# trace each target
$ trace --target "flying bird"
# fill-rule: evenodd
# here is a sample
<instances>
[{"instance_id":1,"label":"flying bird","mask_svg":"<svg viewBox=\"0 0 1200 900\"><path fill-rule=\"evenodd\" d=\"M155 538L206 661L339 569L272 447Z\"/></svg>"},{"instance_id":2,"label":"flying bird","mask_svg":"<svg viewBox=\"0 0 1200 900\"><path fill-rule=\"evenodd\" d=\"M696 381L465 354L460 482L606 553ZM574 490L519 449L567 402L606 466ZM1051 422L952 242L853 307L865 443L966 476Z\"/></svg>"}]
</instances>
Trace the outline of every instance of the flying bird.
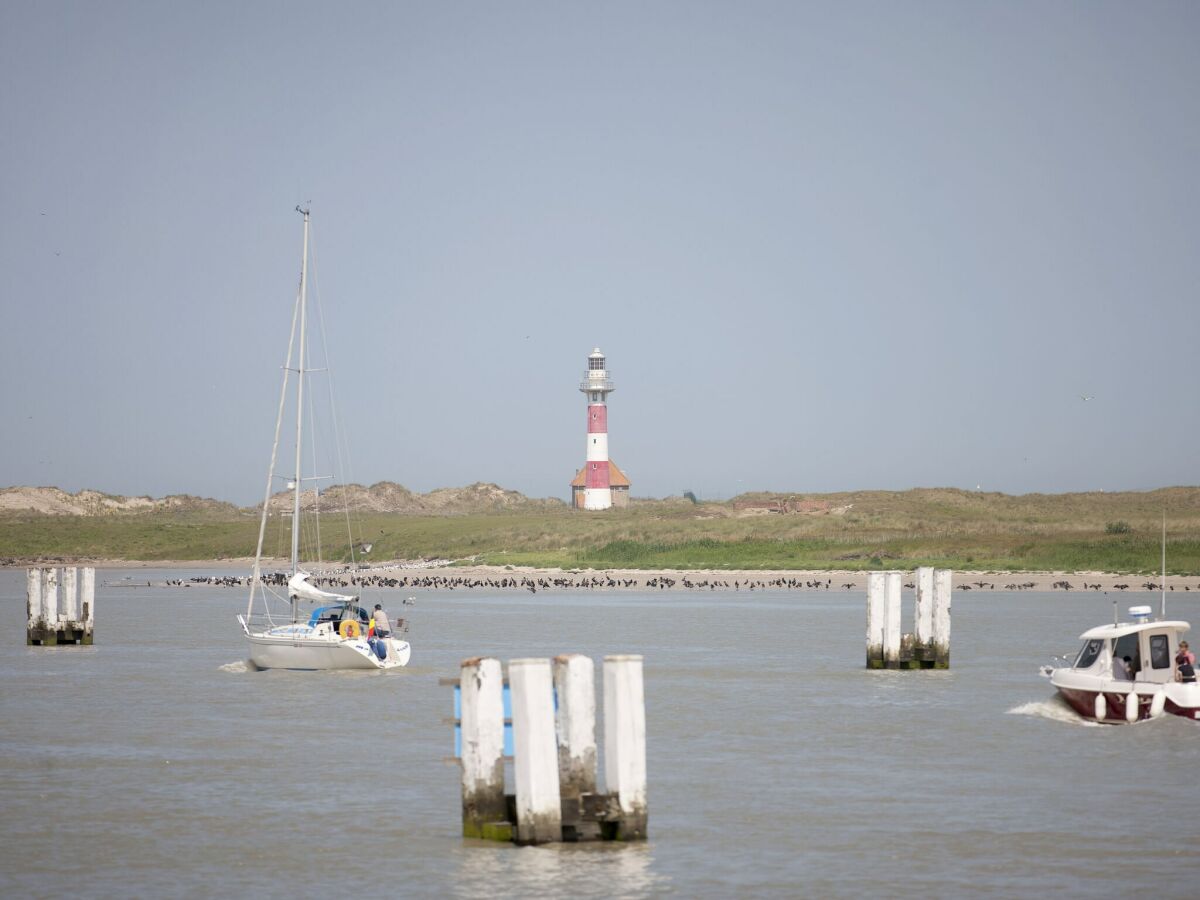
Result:
<instances>
[{"instance_id":1,"label":"flying bird","mask_svg":"<svg viewBox=\"0 0 1200 900\"><path fill-rule=\"evenodd\" d=\"M1081 400L1085 402L1094 399L1094 396L1084 395L1080 395Z\"/></svg>"}]
</instances>

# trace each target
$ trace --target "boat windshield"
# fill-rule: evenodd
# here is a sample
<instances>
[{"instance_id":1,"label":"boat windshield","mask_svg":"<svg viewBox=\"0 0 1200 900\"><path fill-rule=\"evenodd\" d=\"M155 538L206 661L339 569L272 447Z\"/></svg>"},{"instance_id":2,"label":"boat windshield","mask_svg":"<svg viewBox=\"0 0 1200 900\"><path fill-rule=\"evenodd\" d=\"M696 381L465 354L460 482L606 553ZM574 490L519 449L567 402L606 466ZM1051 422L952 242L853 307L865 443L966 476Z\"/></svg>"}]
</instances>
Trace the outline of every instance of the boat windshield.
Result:
<instances>
[{"instance_id":1,"label":"boat windshield","mask_svg":"<svg viewBox=\"0 0 1200 900\"><path fill-rule=\"evenodd\" d=\"M350 619L357 618L365 628L371 618L362 607L344 605L322 606L312 612L308 625L315 626L322 622L340 623L343 619Z\"/></svg>"},{"instance_id":2,"label":"boat windshield","mask_svg":"<svg viewBox=\"0 0 1200 900\"><path fill-rule=\"evenodd\" d=\"M1079 669L1086 669L1091 667L1096 661L1103 647L1104 643L1102 639L1092 639L1085 642L1078 655L1074 664L1074 668Z\"/></svg>"}]
</instances>

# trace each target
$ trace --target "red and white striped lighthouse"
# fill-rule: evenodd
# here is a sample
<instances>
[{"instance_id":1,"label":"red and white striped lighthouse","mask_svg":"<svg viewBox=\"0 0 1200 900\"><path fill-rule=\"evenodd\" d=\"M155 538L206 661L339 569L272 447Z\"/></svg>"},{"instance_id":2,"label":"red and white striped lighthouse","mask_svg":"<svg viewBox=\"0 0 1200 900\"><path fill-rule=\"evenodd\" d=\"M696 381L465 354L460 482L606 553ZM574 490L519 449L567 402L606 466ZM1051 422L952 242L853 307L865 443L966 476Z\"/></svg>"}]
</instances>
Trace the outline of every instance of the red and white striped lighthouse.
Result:
<instances>
[{"instance_id":1,"label":"red and white striped lighthouse","mask_svg":"<svg viewBox=\"0 0 1200 900\"><path fill-rule=\"evenodd\" d=\"M598 347L588 356L588 365L579 389L586 395L588 416L586 459L584 477L584 508L588 510L603 510L612 507L612 494L610 484L610 465L609 458L606 396L615 389L606 367L606 359Z\"/></svg>"}]
</instances>

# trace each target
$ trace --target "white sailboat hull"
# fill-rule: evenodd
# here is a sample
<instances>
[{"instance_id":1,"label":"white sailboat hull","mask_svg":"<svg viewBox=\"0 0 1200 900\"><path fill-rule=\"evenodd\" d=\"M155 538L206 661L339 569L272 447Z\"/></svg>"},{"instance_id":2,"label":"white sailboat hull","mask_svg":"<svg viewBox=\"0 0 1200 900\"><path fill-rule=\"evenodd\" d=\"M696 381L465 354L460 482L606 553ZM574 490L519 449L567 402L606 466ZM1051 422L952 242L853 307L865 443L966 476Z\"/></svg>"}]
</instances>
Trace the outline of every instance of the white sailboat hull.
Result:
<instances>
[{"instance_id":1,"label":"white sailboat hull","mask_svg":"<svg viewBox=\"0 0 1200 900\"><path fill-rule=\"evenodd\" d=\"M326 635L292 636L247 632L251 662L260 669L318 670L389 669L405 667L411 655L411 648L407 642L394 638L387 638L388 650L385 659L380 660L365 639L346 639Z\"/></svg>"}]
</instances>

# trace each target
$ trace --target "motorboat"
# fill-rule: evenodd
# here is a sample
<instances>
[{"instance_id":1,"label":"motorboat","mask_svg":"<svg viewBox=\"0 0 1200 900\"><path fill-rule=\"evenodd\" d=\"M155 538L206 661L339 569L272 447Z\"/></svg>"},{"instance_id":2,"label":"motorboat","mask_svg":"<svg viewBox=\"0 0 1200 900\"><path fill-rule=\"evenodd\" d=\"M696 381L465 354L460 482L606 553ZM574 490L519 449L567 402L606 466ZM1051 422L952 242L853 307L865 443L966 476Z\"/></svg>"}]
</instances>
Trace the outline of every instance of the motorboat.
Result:
<instances>
[{"instance_id":1,"label":"motorboat","mask_svg":"<svg viewBox=\"0 0 1200 900\"><path fill-rule=\"evenodd\" d=\"M324 575L328 584L341 585L346 573L354 571L354 541L347 535L351 566L340 571L315 569L311 572L301 565L301 493L303 482L315 480L318 476L303 478L304 419L306 410L304 388L307 369L307 299L310 211L296 207L305 219L299 292L295 302L266 487L246 613L237 617L249 646L250 662L258 669L336 670L341 669L393 669L406 666L412 653L409 643L398 636L405 629L401 619L389 634L376 634L372 615L358 604L358 594L322 590L310 580ZM262 570L264 542L275 480L281 477L276 472L282 422L289 391L289 378L295 374L295 468L287 484L292 493L290 506L291 568L289 575L265 577ZM309 532L316 536L316 553L320 567L320 529L316 524Z\"/></svg>"},{"instance_id":2,"label":"motorboat","mask_svg":"<svg viewBox=\"0 0 1200 900\"><path fill-rule=\"evenodd\" d=\"M1042 666L1042 671L1066 702L1084 719L1104 723L1132 723L1170 714L1200 721L1200 685L1195 680L1183 681L1177 661L1180 641L1191 626L1183 620L1153 619L1151 606L1134 606L1129 609L1129 619L1091 628L1080 635L1083 645L1073 659L1065 658L1055 665Z\"/></svg>"}]
</instances>

